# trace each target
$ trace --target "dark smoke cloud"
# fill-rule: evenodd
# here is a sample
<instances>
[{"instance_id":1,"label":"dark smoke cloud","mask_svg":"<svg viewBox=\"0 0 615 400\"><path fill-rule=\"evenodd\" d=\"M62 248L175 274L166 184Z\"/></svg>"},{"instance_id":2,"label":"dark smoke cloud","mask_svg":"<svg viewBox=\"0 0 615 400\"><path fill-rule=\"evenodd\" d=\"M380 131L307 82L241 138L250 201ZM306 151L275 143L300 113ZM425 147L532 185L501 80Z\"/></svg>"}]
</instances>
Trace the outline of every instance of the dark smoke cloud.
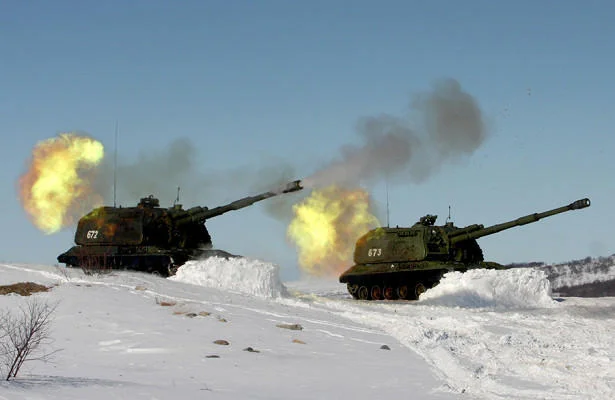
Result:
<instances>
[{"instance_id":1,"label":"dark smoke cloud","mask_svg":"<svg viewBox=\"0 0 615 400\"><path fill-rule=\"evenodd\" d=\"M425 119L428 136L434 141L436 149L441 155L443 159L456 157L461 155L473 153L481 144L486 136L485 126L479 106L472 96L462 90L460 84L455 80L450 80L435 83L433 92L417 96L413 103L414 108L422 112Z\"/></svg>"},{"instance_id":2,"label":"dark smoke cloud","mask_svg":"<svg viewBox=\"0 0 615 400\"><path fill-rule=\"evenodd\" d=\"M436 82L429 91L414 96L409 104L407 118L385 114L361 118L355 128L362 144L345 146L340 149L340 157L301 182L306 188L327 186L333 184L350 188L385 180L391 183L411 180L420 181L429 177L444 163L473 153L485 140L487 133L480 109L475 99L463 90L457 81L450 79ZM180 189L180 203L187 207L195 205L218 206L240 198L272 190L287 182L300 178L287 161L268 157L256 168L244 167L212 172L202 170L204 163L199 158L198 148L189 139L181 138L158 150L142 150L128 160L118 158L117 175L117 205L134 206L141 197L151 194L159 198L162 206L170 206L176 198L178 185ZM293 218L292 205L310 193L308 189L271 198L261 203L267 213L275 219L287 222ZM113 154L107 149L105 161L95 182L95 189L104 196L107 205L113 202Z\"/></svg>"},{"instance_id":3,"label":"dark smoke cloud","mask_svg":"<svg viewBox=\"0 0 615 400\"><path fill-rule=\"evenodd\" d=\"M305 191L297 191L299 192L288 193L268 199L264 204L265 211L276 220L287 222L291 221L293 216L292 207L295 204L306 195ZM274 178L273 184L278 187L292 181L299 179L293 167L280 162L280 164L267 167L261 170L265 175ZM262 184L256 187L258 192L270 190L271 185L268 181L267 185Z\"/></svg>"},{"instance_id":4,"label":"dark smoke cloud","mask_svg":"<svg viewBox=\"0 0 615 400\"><path fill-rule=\"evenodd\" d=\"M444 163L473 153L483 142L487 135L486 126L477 102L471 95L463 91L460 84L454 78L435 82L430 91L416 95L410 103L409 114L418 117L417 124L412 124L410 120L385 114L361 119L358 124L357 131L362 140L361 146L349 145L342 148L339 158L303 181L306 187L320 187L332 184L351 186L387 179L394 182L399 179L421 181L433 174Z\"/></svg>"},{"instance_id":5,"label":"dark smoke cloud","mask_svg":"<svg viewBox=\"0 0 615 400\"><path fill-rule=\"evenodd\" d=\"M141 198L151 194L160 199L160 205L164 207L172 205L177 195L177 188L180 187L180 203L187 207L198 205L213 207L227 203L243 197L254 195L277 188L284 177L289 175L287 170L278 166L251 168L246 167L214 172L203 172L201 168L208 163L200 162L199 157L203 156L189 139L181 138L158 150L142 150L129 161L118 159L117 170L117 205L134 206ZM113 199L113 156L108 150L100 173L95 182L96 191L103 195L107 204L111 204ZM298 179L292 178L286 181Z\"/></svg>"},{"instance_id":6,"label":"dark smoke cloud","mask_svg":"<svg viewBox=\"0 0 615 400\"><path fill-rule=\"evenodd\" d=\"M186 139L177 139L161 150L142 150L136 155L132 155L131 160L118 159L117 170L117 199L118 205L130 206L136 204L140 198L151 194L160 199L161 205L166 206L171 205L177 196L177 187L180 186L180 200L186 200L191 201L208 191L209 177L198 172L195 166L196 153L192 144ZM97 183L98 192L104 194L106 201L113 200L113 180L114 170L112 153L107 152L103 167L104 172Z\"/></svg>"}]
</instances>

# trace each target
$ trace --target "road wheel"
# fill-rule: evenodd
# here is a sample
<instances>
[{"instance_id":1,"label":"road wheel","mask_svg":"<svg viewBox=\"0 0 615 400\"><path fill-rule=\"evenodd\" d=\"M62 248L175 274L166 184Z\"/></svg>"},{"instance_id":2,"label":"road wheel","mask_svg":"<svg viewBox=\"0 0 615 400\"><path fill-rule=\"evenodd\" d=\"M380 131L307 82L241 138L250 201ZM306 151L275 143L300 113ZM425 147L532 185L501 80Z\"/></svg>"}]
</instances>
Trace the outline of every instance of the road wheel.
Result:
<instances>
[{"instance_id":1,"label":"road wheel","mask_svg":"<svg viewBox=\"0 0 615 400\"><path fill-rule=\"evenodd\" d=\"M358 284L347 283L347 289L349 293L353 295L356 294L359 288Z\"/></svg>"},{"instance_id":2,"label":"road wheel","mask_svg":"<svg viewBox=\"0 0 615 400\"><path fill-rule=\"evenodd\" d=\"M371 298L374 300L380 300L382 297L382 291L379 285L374 285L371 290Z\"/></svg>"},{"instance_id":3,"label":"road wheel","mask_svg":"<svg viewBox=\"0 0 615 400\"><path fill-rule=\"evenodd\" d=\"M369 291L366 286L361 286L358 291L358 298L362 300L368 300L369 298Z\"/></svg>"},{"instance_id":4,"label":"road wheel","mask_svg":"<svg viewBox=\"0 0 615 400\"><path fill-rule=\"evenodd\" d=\"M420 295L426 291L427 289L423 283L419 282L415 285L415 299L417 299L418 300Z\"/></svg>"},{"instance_id":5,"label":"road wheel","mask_svg":"<svg viewBox=\"0 0 615 400\"><path fill-rule=\"evenodd\" d=\"M394 300L396 295L395 289L392 287L388 286L386 287L385 287L383 291L383 295L386 300Z\"/></svg>"},{"instance_id":6,"label":"road wheel","mask_svg":"<svg viewBox=\"0 0 615 400\"><path fill-rule=\"evenodd\" d=\"M399 299L408 299L409 290L407 285L402 285L397 288L397 294Z\"/></svg>"},{"instance_id":7,"label":"road wheel","mask_svg":"<svg viewBox=\"0 0 615 400\"><path fill-rule=\"evenodd\" d=\"M347 289L349 293L350 293L352 297L357 298L357 296L359 288L358 284L354 284L348 283L347 285Z\"/></svg>"},{"instance_id":8,"label":"road wheel","mask_svg":"<svg viewBox=\"0 0 615 400\"><path fill-rule=\"evenodd\" d=\"M169 264L168 269L168 276L174 276L177 272L179 267L171 264Z\"/></svg>"}]
</instances>

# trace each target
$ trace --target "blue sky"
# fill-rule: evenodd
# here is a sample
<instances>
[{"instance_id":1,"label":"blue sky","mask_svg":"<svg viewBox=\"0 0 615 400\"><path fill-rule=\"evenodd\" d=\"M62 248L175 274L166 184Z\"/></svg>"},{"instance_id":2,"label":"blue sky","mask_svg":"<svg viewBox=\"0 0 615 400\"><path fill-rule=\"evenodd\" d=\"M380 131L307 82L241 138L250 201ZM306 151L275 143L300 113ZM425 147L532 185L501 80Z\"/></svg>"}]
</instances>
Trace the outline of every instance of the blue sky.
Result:
<instances>
[{"instance_id":1,"label":"blue sky","mask_svg":"<svg viewBox=\"0 0 615 400\"><path fill-rule=\"evenodd\" d=\"M479 240L487 259L506 263L533 260L552 262L614 253L615 143L615 27L615 5L607 1L528 1L506 2L482 1L353 1L234 1L79 1L29 2L0 0L0 65L1 199L4 229L0 230L0 261L55 263L55 257L73 243L71 228L49 237L33 227L19 203L15 185L36 142L64 131L85 131L113 150L115 120L120 124L119 158L128 163L149 152L164 151L175 139L188 138L196 154L194 169L223 181L201 200L210 207L253 192L254 188L235 176L239 170L259 171L263 166L292 165L297 179L311 174L339 155L342 146L360 143L354 128L358 118L385 113L403 116L414 93L425 91L435 79L453 77L478 101L491 128L489 137L471 157L445 165L425 183L399 182L389 187L391 225L409 225L426 213L438 214L443 223L450 204L456 225L492 224L566 204L581 197L591 197L591 207ZM216 246L237 253L263 258L279 263L286 278L296 272L296 252L285 240L285 224L269 216L261 204L207 222ZM384 210L385 183L374 186L372 193ZM138 200L120 195L124 205ZM177 182L168 182L169 192L174 192Z\"/></svg>"}]
</instances>

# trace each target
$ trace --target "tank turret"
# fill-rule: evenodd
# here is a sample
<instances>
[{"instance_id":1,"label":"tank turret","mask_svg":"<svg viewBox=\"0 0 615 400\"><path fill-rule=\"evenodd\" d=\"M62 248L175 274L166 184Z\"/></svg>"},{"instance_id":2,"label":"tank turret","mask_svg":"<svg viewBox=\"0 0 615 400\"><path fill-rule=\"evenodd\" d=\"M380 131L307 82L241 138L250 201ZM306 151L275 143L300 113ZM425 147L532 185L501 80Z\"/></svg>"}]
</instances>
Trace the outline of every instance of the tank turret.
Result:
<instances>
[{"instance_id":1,"label":"tank turret","mask_svg":"<svg viewBox=\"0 0 615 400\"><path fill-rule=\"evenodd\" d=\"M181 205L177 204L169 208L161 208L158 199L152 195L140 199L136 207L99 207L80 218L75 235L75 246L58 256L58 262L75 267L103 269L129 269L156 272L162 275L172 274L188 260L215 255L233 256L222 250L213 250L211 237L205 225L205 221L230 211L242 209L260 201L285 193L295 192L302 189L301 182L297 180L286 184L275 190L237 200L225 205L210 209L206 207L197 206L186 210Z\"/></svg>"},{"instance_id":2,"label":"tank turret","mask_svg":"<svg viewBox=\"0 0 615 400\"><path fill-rule=\"evenodd\" d=\"M354 252L355 265L343 273L339 278L340 282L347 284L348 290L353 297L361 299L415 299L428 288L437 284L444 273L451 271L464 271L474 268L506 268L500 264L484 261L483 253L476 240L514 227L536 222L543 218L569 211L590 207L590 200L585 198L561 207L540 213L530 214L507 222L486 227L480 224L474 224L460 228L449 222L441 226L435 225L436 215L426 215L410 228L394 228L382 227L370 231L358 239Z\"/></svg>"}]
</instances>

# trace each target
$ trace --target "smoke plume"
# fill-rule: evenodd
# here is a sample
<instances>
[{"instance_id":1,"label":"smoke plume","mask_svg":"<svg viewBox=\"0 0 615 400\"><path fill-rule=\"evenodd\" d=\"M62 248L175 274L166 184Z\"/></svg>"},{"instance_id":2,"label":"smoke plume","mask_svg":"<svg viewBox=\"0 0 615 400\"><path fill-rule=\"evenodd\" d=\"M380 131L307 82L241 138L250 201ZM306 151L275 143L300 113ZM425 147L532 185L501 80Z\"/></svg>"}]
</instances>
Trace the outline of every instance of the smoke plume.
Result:
<instances>
[{"instance_id":1,"label":"smoke plume","mask_svg":"<svg viewBox=\"0 0 615 400\"><path fill-rule=\"evenodd\" d=\"M218 206L242 197L253 195L277 188L280 184L297 179L293 177L283 181L283 177L290 176L289 171L280 165L257 168L237 168L229 170L202 172L203 164L198 158L204 156L188 138L178 138L162 149L154 150L143 150L129 161L118 159L116 174L117 205L134 206L140 198L152 194L160 200L160 205L164 207L170 206L177 198L177 188L180 187L180 202L186 206L203 205L211 207ZM102 195L108 204L113 200L114 161L112 156L106 156L99 175L94 183L96 192ZM269 211L275 215L273 206Z\"/></svg>"},{"instance_id":2,"label":"smoke plume","mask_svg":"<svg viewBox=\"0 0 615 400\"><path fill-rule=\"evenodd\" d=\"M333 184L349 188L384 180L393 182L399 179L419 181L427 178L446 162L471 154L481 145L487 135L480 109L475 99L461 88L457 80L449 79L435 83L429 91L415 95L409 104L406 117L384 114L362 118L357 122L357 133L360 139L360 145L348 145L340 148L340 157L301 182L305 188L323 187ZM244 196L252 195L277 188L281 184L300 178L286 160L267 160L258 168L238 168L222 171L202 172L196 145L181 137L160 150L142 151L128 161L120 159L117 166L117 204L133 205L142 197L152 194L160 199L161 206L171 206L177 195L177 187L181 188L179 201L187 206L197 205L217 206ZM266 212L277 220L290 220L292 216L292 204L309 193L303 191L269 199L265 205ZM112 157L106 157L95 189L108 201L113 198L113 182L114 170Z\"/></svg>"},{"instance_id":3,"label":"smoke plume","mask_svg":"<svg viewBox=\"0 0 615 400\"><path fill-rule=\"evenodd\" d=\"M170 205L177 195L177 186L181 187L181 196L190 198L196 196L198 191L206 191L207 181L206 177L196 172L194 165L195 152L193 147L187 139L178 139L171 143L164 150L150 151L142 151L129 161L118 159L116 174L118 205L132 206L136 204L140 198L151 194L160 199L162 206ZM105 199L113 199L114 166L112 157L106 157L101 176L96 183L97 191L104 195Z\"/></svg>"},{"instance_id":4,"label":"smoke plume","mask_svg":"<svg viewBox=\"0 0 615 400\"><path fill-rule=\"evenodd\" d=\"M414 126L409 119L386 114L364 118L358 122L357 131L362 140L362 144L358 146L350 145L343 147L339 158L303 181L305 187L322 187L334 184L350 187L383 179L410 178L416 181L424 180L435 172L444 163L473 153L483 142L487 135L486 126L478 104L474 98L462 89L460 84L454 79L447 79L435 83L430 91L416 95L409 104L409 114L418 117Z\"/></svg>"}]
</instances>

